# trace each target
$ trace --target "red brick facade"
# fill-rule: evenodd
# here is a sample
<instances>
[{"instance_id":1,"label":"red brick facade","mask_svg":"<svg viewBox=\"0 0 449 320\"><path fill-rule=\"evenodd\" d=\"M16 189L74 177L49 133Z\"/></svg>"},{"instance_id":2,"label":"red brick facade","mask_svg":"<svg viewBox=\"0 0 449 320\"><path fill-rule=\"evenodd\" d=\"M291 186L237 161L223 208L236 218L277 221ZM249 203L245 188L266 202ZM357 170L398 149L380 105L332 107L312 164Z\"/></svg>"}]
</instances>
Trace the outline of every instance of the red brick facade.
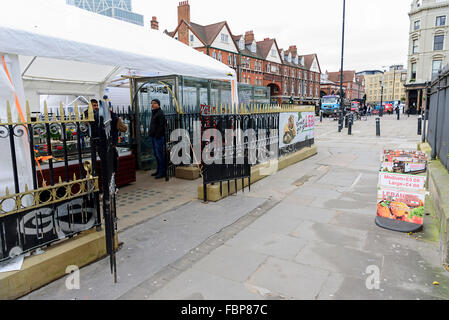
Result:
<instances>
[{"instance_id":1,"label":"red brick facade","mask_svg":"<svg viewBox=\"0 0 449 320\"><path fill-rule=\"evenodd\" d=\"M290 46L287 51L282 51L278 47L275 39L266 38L262 41L256 41L253 31L249 31L242 35L234 36L226 21L202 27L190 21L190 6L187 0L179 3L178 10L178 25L174 32L167 32L171 37L175 37L180 41L218 60L237 71L238 82L259 86L269 87L271 91L271 96L279 102L288 102L292 97L296 103L309 103L318 104L320 96L320 82L321 72L317 54L299 56L296 46ZM218 48L214 43L224 44ZM275 46L276 52L272 51Z\"/></svg>"},{"instance_id":2,"label":"red brick facade","mask_svg":"<svg viewBox=\"0 0 449 320\"><path fill-rule=\"evenodd\" d=\"M346 94L346 99L352 100L357 99L363 99L365 92L365 81L363 76L356 76L356 71L343 71L343 89ZM338 94L340 89L341 76L341 72L327 72L328 80L332 83L323 84L320 89L327 95Z\"/></svg>"}]
</instances>

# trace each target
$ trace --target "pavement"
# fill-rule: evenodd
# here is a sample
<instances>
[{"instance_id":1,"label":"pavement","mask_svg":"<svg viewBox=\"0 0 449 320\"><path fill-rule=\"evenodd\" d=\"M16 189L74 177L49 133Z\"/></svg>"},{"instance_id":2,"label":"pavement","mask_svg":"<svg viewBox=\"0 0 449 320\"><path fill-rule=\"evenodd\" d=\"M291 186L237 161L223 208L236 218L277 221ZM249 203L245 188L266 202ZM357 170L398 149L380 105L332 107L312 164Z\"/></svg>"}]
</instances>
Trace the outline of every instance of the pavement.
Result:
<instances>
[{"instance_id":1,"label":"pavement","mask_svg":"<svg viewBox=\"0 0 449 320\"><path fill-rule=\"evenodd\" d=\"M105 259L80 270L80 290L67 290L65 277L22 298L59 300L64 299L95 300L100 299L175 300L290 300L361 300L444 300L449 298L449 273L444 269L440 260L439 236L435 232L435 221L432 215L426 215L424 231L411 235L388 231L375 226L379 155L383 148L415 148L420 138L417 134L417 118L413 116L397 121L395 116L384 116L381 122L381 137L376 137L375 118L355 122L352 136L337 131L337 123L328 118L317 124L316 135L317 155L261 180L245 191L216 203L204 204L192 198L196 193L189 193L188 186L177 180L172 183L170 196L163 192L158 194L165 186L147 187L155 183L144 177L145 186L140 182L130 188L124 202L122 219L128 219L118 237L125 244L117 254L119 279L115 285L109 269L109 260ZM151 202L163 198L158 209L157 213ZM133 201L138 191L140 195L136 206Z\"/></svg>"}]
</instances>

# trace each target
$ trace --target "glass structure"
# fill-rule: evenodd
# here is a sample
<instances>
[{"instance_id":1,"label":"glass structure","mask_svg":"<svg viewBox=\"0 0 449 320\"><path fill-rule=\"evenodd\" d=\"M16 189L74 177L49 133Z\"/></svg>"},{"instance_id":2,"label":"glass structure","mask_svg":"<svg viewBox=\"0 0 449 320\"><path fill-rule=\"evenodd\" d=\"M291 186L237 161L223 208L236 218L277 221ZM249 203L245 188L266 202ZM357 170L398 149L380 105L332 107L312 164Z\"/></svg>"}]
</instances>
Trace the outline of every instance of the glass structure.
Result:
<instances>
[{"instance_id":1,"label":"glass structure","mask_svg":"<svg viewBox=\"0 0 449 320\"><path fill-rule=\"evenodd\" d=\"M110 17L120 20L139 25L144 26L144 16L136 13L132 12L132 5L131 0L67 0L67 4L71 5L90 11Z\"/></svg>"}]
</instances>

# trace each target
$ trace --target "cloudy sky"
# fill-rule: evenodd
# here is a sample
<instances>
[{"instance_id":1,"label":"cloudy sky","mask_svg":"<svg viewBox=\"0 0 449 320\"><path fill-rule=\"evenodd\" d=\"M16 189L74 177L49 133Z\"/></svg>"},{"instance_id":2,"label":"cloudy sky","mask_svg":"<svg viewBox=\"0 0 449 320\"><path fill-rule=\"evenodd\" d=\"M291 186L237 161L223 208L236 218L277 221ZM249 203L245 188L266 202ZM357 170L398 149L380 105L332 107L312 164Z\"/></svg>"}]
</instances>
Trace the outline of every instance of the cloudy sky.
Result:
<instances>
[{"instance_id":1,"label":"cloudy sky","mask_svg":"<svg viewBox=\"0 0 449 320\"><path fill-rule=\"evenodd\" d=\"M209 0L190 0L192 21L204 25L227 20L233 34L240 34L253 29L257 40L262 40L266 37L276 37L280 48L286 48L290 45L296 45L302 54L317 53L323 72L340 70L342 17L343 0L285 0L277 1L278 6L273 6L273 0L229 0L225 1ZM346 0L346 11L345 69L360 70L377 69L394 64L406 64L407 60L410 0ZM178 0L133 0L133 11L145 15L145 22L148 26L152 16L157 16L161 30L174 31L177 23L177 10Z\"/></svg>"}]
</instances>

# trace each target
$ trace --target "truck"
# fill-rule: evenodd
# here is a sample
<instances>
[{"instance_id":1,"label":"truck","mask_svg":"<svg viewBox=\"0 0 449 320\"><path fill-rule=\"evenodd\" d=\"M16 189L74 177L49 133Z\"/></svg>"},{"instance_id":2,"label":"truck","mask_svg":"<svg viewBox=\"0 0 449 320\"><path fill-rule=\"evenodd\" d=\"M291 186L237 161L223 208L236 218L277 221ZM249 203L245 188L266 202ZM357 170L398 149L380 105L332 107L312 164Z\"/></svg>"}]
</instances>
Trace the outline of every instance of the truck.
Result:
<instances>
[{"instance_id":1,"label":"truck","mask_svg":"<svg viewBox=\"0 0 449 320\"><path fill-rule=\"evenodd\" d=\"M341 104L341 100L339 95L333 95L329 96L326 96L322 97L321 102L321 110L323 114L323 116L336 116L340 110ZM350 110L351 105L349 101L345 100L344 106L346 110Z\"/></svg>"}]
</instances>

